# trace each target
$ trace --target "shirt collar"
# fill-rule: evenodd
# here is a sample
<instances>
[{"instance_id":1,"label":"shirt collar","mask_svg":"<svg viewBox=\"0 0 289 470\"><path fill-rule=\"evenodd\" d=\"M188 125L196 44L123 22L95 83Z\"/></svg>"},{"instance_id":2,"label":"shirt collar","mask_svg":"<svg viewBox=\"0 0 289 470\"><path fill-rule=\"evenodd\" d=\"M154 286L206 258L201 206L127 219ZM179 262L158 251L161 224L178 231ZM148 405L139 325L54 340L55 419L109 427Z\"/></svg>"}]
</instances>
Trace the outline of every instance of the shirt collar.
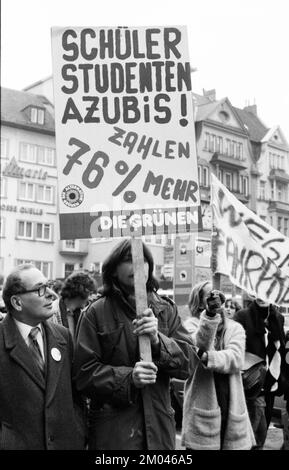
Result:
<instances>
[{"instance_id":1,"label":"shirt collar","mask_svg":"<svg viewBox=\"0 0 289 470\"><path fill-rule=\"evenodd\" d=\"M14 317L14 320L22 336L25 340L27 339L30 332L33 327L32 326L15 319ZM42 328L41 323L38 324L34 326L38 327L42 335Z\"/></svg>"}]
</instances>

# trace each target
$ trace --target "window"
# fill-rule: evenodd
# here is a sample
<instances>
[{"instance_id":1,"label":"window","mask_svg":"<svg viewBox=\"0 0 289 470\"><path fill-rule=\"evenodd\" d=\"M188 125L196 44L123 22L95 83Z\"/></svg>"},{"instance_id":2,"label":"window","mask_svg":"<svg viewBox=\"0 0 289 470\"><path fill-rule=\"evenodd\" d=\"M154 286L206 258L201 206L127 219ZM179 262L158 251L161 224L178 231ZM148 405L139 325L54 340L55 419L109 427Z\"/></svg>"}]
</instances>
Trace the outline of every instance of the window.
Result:
<instances>
[{"instance_id":1,"label":"window","mask_svg":"<svg viewBox=\"0 0 289 470\"><path fill-rule=\"evenodd\" d=\"M33 234L32 227L32 222L24 221L18 221L17 226L17 237L20 238L28 239L32 239Z\"/></svg>"},{"instance_id":2,"label":"window","mask_svg":"<svg viewBox=\"0 0 289 470\"><path fill-rule=\"evenodd\" d=\"M54 149L51 148L41 147L39 145L38 150L38 163L47 165L52 166L54 165Z\"/></svg>"},{"instance_id":3,"label":"window","mask_svg":"<svg viewBox=\"0 0 289 470\"><path fill-rule=\"evenodd\" d=\"M208 187L209 185L209 171L208 167L200 165L198 165L198 171L199 185L204 187Z\"/></svg>"},{"instance_id":4,"label":"window","mask_svg":"<svg viewBox=\"0 0 289 470\"><path fill-rule=\"evenodd\" d=\"M75 249L75 240L65 240L65 248L68 249Z\"/></svg>"},{"instance_id":5,"label":"window","mask_svg":"<svg viewBox=\"0 0 289 470\"><path fill-rule=\"evenodd\" d=\"M287 238L288 234L288 218L284 218L284 234Z\"/></svg>"},{"instance_id":6,"label":"window","mask_svg":"<svg viewBox=\"0 0 289 470\"><path fill-rule=\"evenodd\" d=\"M9 143L8 139L4 138L1 137L1 158L6 159L4 158L8 158L8 143Z\"/></svg>"},{"instance_id":7,"label":"window","mask_svg":"<svg viewBox=\"0 0 289 470\"><path fill-rule=\"evenodd\" d=\"M20 160L25 162L36 163L37 161L37 146L33 144L24 143L20 143Z\"/></svg>"},{"instance_id":8,"label":"window","mask_svg":"<svg viewBox=\"0 0 289 470\"><path fill-rule=\"evenodd\" d=\"M277 199L278 201L282 201L282 186L281 184L277 184Z\"/></svg>"},{"instance_id":9,"label":"window","mask_svg":"<svg viewBox=\"0 0 289 470\"><path fill-rule=\"evenodd\" d=\"M220 111L219 114L219 116L222 122L224 123L228 121L229 119L229 114L225 111Z\"/></svg>"},{"instance_id":10,"label":"window","mask_svg":"<svg viewBox=\"0 0 289 470\"><path fill-rule=\"evenodd\" d=\"M19 199L24 200L34 201L35 199L35 185L31 183L21 182L19 184Z\"/></svg>"},{"instance_id":11,"label":"window","mask_svg":"<svg viewBox=\"0 0 289 470\"><path fill-rule=\"evenodd\" d=\"M223 184L223 170L218 170L218 178Z\"/></svg>"},{"instance_id":12,"label":"window","mask_svg":"<svg viewBox=\"0 0 289 470\"><path fill-rule=\"evenodd\" d=\"M31 107L30 110L30 119L32 123L43 124L44 124L44 109L39 108L35 107Z\"/></svg>"},{"instance_id":13,"label":"window","mask_svg":"<svg viewBox=\"0 0 289 470\"><path fill-rule=\"evenodd\" d=\"M2 198L6 197L7 191L7 182L6 178L2 177L0 179L0 183L1 195L0 197Z\"/></svg>"},{"instance_id":14,"label":"window","mask_svg":"<svg viewBox=\"0 0 289 470\"><path fill-rule=\"evenodd\" d=\"M152 237L150 236L145 236L145 242L147 243L151 243L152 241Z\"/></svg>"},{"instance_id":15,"label":"window","mask_svg":"<svg viewBox=\"0 0 289 470\"><path fill-rule=\"evenodd\" d=\"M223 138L220 136L206 132L205 135L204 145L204 149L209 151L212 152L216 152L223 153Z\"/></svg>"},{"instance_id":16,"label":"window","mask_svg":"<svg viewBox=\"0 0 289 470\"><path fill-rule=\"evenodd\" d=\"M271 199L274 200L275 198L274 183L272 180L270 184L271 188Z\"/></svg>"},{"instance_id":17,"label":"window","mask_svg":"<svg viewBox=\"0 0 289 470\"><path fill-rule=\"evenodd\" d=\"M209 148L209 141L210 135L207 131L205 134L204 149L208 150Z\"/></svg>"},{"instance_id":18,"label":"window","mask_svg":"<svg viewBox=\"0 0 289 470\"><path fill-rule=\"evenodd\" d=\"M20 161L31 163L36 163L45 165L54 166L55 164L55 149L48 147L40 146L33 144L22 142L20 144Z\"/></svg>"},{"instance_id":19,"label":"window","mask_svg":"<svg viewBox=\"0 0 289 470\"><path fill-rule=\"evenodd\" d=\"M2 239L5 235L5 220L2 216L0 219L0 236Z\"/></svg>"},{"instance_id":20,"label":"window","mask_svg":"<svg viewBox=\"0 0 289 470\"><path fill-rule=\"evenodd\" d=\"M259 197L261 200L265 200L265 196L266 182L262 181L260 181L260 192Z\"/></svg>"},{"instance_id":21,"label":"window","mask_svg":"<svg viewBox=\"0 0 289 470\"><path fill-rule=\"evenodd\" d=\"M46 241L50 241L51 239L51 224L39 223L37 223L36 226L36 239Z\"/></svg>"},{"instance_id":22,"label":"window","mask_svg":"<svg viewBox=\"0 0 289 470\"><path fill-rule=\"evenodd\" d=\"M241 178L241 193L245 195L246 197L248 194L248 177L246 176L241 175L240 180Z\"/></svg>"},{"instance_id":23,"label":"window","mask_svg":"<svg viewBox=\"0 0 289 470\"><path fill-rule=\"evenodd\" d=\"M225 154L239 160L244 160L243 151L243 144L241 143L227 138L226 141L226 147Z\"/></svg>"},{"instance_id":24,"label":"window","mask_svg":"<svg viewBox=\"0 0 289 470\"><path fill-rule=\"evenodd\" d=\"M282 217L278 217L278 221L277 230L281 232L282 230Z\"/></svg>"},{"instance_id":25,"label":"window","mask_svg":"<svg viewBox=\"0 0 289 470\"><path fill-rule=\"evenodd\" d=\"M264 221L266 221L266 216L262 215L260 215L260 218Z\"/></svg>"},{"instance_id":26,"label":"window","mask_svg":"<svg viewBox=\"0 0 289 470\"><path fill-rule=\"evenodd\" d=\"M37 201L40 202L49 203L53 203L53 188L52 186L42 185L38 185L37 188Z\"/></svg>"},{"instance_id":27,"label":"window","mask_svg":"<svg viewBox=\"0 0 289 470\"><path fill-rule=\"evenodd\" d=\"M201 167L202 166L198 165L198 177L199 185L201 185Z\"/></svg>"},{"instance_id":28,"label":"window","mask_svg":"<svg viewBox=\"0 0 289 470\"><path fill-rule=\"evenodd\" d=\"M217 137L216 144L216 151L220 153L221 154L223 154L223 138L221 137Z\"/></svg>"},{"instance_id":29,"label":"window","mask_svg":"<svg viewBox=\"0 0 289 470\"><path fill-rule=\"evenodd\" d=\"M65 263L64 268L64 276L65 278L71 274L74 270L74 264Z\"/></svg>"},{"instance_id":30,"label":"window","mask_svg":"<svg viewBox=\"0 0 289 470\"><path fill-rule=\"evenodd\" d=\"M209 186L208 175L208 167L203 167L203 186L207 187Z\"/></svg>"},{"instance_id":31,"label":"window","mask_svg":"<svg viewBox=\"0 0 289 470\"><path fill-rule=\"evenodd\" d=\"M270 216L270 224L273 228L273 218L274 217Z\"/></svg>"},{"instance_id":32,"label":"window","mask_svg":"<svg viewBox=\"0 0 289 470\"><path fill-rule=\"evenodd\" d=\"M242 160L243 160L243 144L241 143L236 143L236 158Z\"/></svg>"},{"instance_id":33,"label":"window","mask_svg":"<svg viewBox=\"0 0 289 470\"><path fill-rule=\"evenodd\" d=\"M277 154L275 153L269 152L269 165L271 169L282 169L284 170L285 168L284 163L285 165L285 160L284 155Z\"/></svg>"},{"instance_id":34,"label":"window","mask_svg":"<svg viewBox=\"0 0 289 470\"><path fill-rule=\"evenodd\" d=\"M225 173L225 186L230 190L232 190L232 174L230 173Z\"/></svg>"},{"instance_id":35,"label":"window","mask_svg":"<svg viewBox=\"0 0 289 470\"><path fill-rule=\"evenodd\" d=\"M34 263L37 269L39 269L43 273L45 277L49 279L52 277L51 274L51 267L50 269L51 264L50 262L40 261L35 261Z\"/></svg>"}]
</instances>

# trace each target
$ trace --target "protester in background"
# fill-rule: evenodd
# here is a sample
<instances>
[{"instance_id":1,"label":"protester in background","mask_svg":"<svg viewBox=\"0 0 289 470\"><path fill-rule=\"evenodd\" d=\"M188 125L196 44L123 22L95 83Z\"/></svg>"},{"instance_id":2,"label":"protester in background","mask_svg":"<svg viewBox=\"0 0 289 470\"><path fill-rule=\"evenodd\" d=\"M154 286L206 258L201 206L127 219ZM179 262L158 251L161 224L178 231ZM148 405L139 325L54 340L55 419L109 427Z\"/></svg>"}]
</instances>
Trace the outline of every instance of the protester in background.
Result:
<instances>
[{"instance_id":1,"label":"protester in background","mask_svg":"<svg viewBox=\"0 0 289 470\"><path fill-rule=\"evenodd\" d=\"M52 288L55 293L59 296L64 283L60 279L56 279L53 283L53 284Z\"/></svg>"},{"instance_id":2,"label":"protester in background","mask_svg":"<svg viewBox=\"0 0 289 470\"><path fill-rule=\"evenodd\" d=\"M225 312L228 318L234 319L233 318L235 314L235 313L241 309L241 307L237 302L232 299L226 299L225 304Z\"/></svg>"},{"instance_id":3,"label":"protester in background","mask_svg":"<svg viewBox=\"0 0 289 470\"><path fill-rule=\"evenodd\" d=\"M82 309L89 303L89 297L91 294L96 292L97 287L94 279L88 274L84 272L74 272L67 277L60 292L60 297L53 303L53 315L52 320L57 323L62 325L69 329L72 335L73 339L75 339L76 326Z\"/></svg>"},{"instance_id":4,"label":"protester in background","mask_svg":"<svg viewBox=\"0 0 289 470\"><path fill-rule=\"evenodd\" d=\"M75 450L84 448L84 435L83 424L77 408L73 401L73 395L71 379L71 367L73 352L72 337L67 329L48 321L52 314L52 302L56 295L50 287L42 273L31 264L25 264L19 266L8 275L3 291L3 297L8 313L0 326L0 450Z\"/></svg>"},{"instance_id":5,"label":"protester in background","mask_svg":"<svg viewBox=\"0 0 289 470\"><path fill-rule=\"evenodd\" d=\"M141 317L136 318L136 311L133 268L130 239L123 239L112 251L103 264L102 270L103 282L102 296L90 306L81 321L77 338L75 357L74 378L78 390L91 399L90 413L89 442L88 449L93 450L168 450L175 448L175 422L170 400L170 377L185 379L188 375L190 359L193 350L192 341L182 325L175 304L167 297L162 297L157 294L158 284L153 275L154 264L152 256L147 246L143 244L144 265L148 305ZM139 355L138 336L144 334L149 335L152 352L152 362L142 361Z\"/></svg>"},{"instance_id":6,"label":"protester in background","mask_svg":"<svg viewBox=\"0 0 289 470\"><path fill-rule=\"evenodd\" d=\"M249 450L256 443L247 410L242 381L241 372L243 366L245 349L245 331L238 323L226 317L224 309L225 296L222 292L214 290L202 301L206 306L205 310L199 315L198 324L192 330L192 338L197 349L197 355L193 355L192 374L185 384L183 412L182 443L188 450ZM199 304L199 288L194 288L190 296L190 305Z\"/></svg>"},{"instance_id":7,"label":"protester in background","mask_svg":"<svg viewBox=\"0 0 289 470\"><path fill-rule=\"evenodd\" d=\"M283 395L286 384L285 374L286 369L285 362L285 348L284 317L278 312L276 307L257 297L247 308L239 310L233 318L244 327L246 334L246 352L261 359L266 369L266 375L260 374L260 390L257 396L251 394L247 391L247 404L256 440L256 450L262 449L266 439L267 431L269 425L271 421L275 395Z\"/></svg>"},{"instance_id":8,"label":"protester in background","mask_svg":"<svg viewBox=\"0 0 289 470\"><path fill-rule=\"evenodd\" d=\"M206 299L212 289L212 282L207 280L196 284L192 289L190 295L189 294L188 306L191 316L184 321L184 325L188 332L192 333L195 330L199 323L199 318L201 313L206 307Z\"/></svg>"}]
</instances>

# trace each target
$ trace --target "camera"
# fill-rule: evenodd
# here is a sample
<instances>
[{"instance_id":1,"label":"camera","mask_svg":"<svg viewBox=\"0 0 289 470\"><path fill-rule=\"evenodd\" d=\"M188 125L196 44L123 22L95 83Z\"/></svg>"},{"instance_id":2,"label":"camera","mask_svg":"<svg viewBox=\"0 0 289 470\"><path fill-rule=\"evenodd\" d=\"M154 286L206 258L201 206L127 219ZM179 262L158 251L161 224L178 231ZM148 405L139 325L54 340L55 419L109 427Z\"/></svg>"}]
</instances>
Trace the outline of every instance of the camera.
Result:
<instances>
[{"instance_id":1,"label":"camera","mask_svg":"<svg viewBox=\"0 0 289 470\"><path fill-rule=\"evenodd\" d=\"M217 313L217 309L220 309L225 300L225 297L223 293L217 290L212 290L209 295L206 301L207 301L207 313L214 315Z\"/></svg>"}]
</instances>

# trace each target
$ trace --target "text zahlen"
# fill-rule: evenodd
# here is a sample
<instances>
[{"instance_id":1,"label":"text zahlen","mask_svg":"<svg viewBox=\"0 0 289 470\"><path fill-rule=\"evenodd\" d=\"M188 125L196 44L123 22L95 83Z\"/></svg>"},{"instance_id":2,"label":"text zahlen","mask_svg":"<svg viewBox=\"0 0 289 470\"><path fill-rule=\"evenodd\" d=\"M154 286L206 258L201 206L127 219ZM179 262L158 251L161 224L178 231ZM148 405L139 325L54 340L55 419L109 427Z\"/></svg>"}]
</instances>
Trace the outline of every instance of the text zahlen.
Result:
<instances>
[{"instance_id":1,"label":"text zahlen","mask_svg":"<svg viewBox=\"0 0 289 470\"><path fill-rule=\"evenodd\" d=\"M166 140L165 143L160 145L160 140L144 135L140 136L135 132L128 132L116 126L114 128L115 133L107 139L116 146L121 146L128 151L126 152L130 155L133 151L141 155L142 159L146 159L148 155L158 158L174 159L183 157L190 158L190 145L188 141L184 143L182 142L177 142L173 140Z\"/></svg>"}]
</instances>

